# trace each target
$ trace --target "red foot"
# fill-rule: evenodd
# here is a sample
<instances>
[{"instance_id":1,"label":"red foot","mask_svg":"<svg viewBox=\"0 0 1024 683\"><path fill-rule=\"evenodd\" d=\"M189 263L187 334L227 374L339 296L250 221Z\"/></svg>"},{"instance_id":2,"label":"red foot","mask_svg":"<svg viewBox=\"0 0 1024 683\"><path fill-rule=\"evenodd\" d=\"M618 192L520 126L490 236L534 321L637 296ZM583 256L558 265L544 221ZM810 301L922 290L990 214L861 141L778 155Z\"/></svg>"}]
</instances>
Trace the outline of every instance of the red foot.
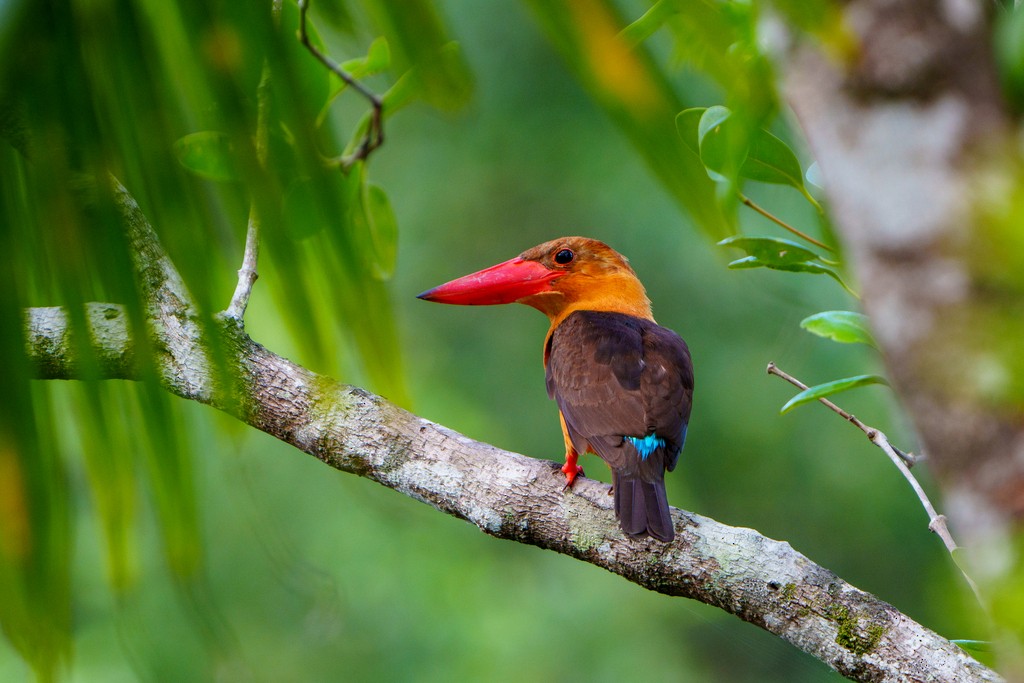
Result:
<instances>
[{"instance_id":1,"label":"red foot","mask_svg":"<svg viewBox=\"0 0 1024 683\"><path fill-rule=\"evenodd\" d=\"M567 458L567 462L562 466L561 471L565 474L566 482L562 490L563 492L572 487L578 475L584 474L583 468L577 465L577 457Z\"/></svg>"}]
</instances>

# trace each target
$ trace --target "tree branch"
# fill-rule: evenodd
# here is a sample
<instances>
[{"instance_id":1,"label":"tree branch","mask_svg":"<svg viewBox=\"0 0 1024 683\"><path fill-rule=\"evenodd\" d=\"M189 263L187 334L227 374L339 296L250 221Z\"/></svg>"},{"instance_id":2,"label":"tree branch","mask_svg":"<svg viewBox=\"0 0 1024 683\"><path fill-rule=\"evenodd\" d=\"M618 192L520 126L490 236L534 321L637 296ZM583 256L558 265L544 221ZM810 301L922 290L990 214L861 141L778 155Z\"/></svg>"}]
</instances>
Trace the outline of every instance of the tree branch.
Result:
<instances>
[{"instance_id":1,"label":"tree branch","mask_svg":"<svg viewBox=\"0 0 1024 683\"><path fill-rule=\"evenodd\" d=\"M29 360L34 365L36 376L41 379L63 379L83 376L83 369L76 354L70 331L68 315L62 307L41 307L29 309L26 316L27 345L26 349ZM87 303L86 308L86 319L91 349L102 377L113 379L135 379L138 373L135 363L135 355L124 308L114 304Z\"/></svg>"},{"instance_id":2,"label":"tree branch","mask_svg":"<svg viewBox=\"0 0 1024 683\"><path fill-rule=\"evenodd\" d=\"M206 402L340 470L365 477L476 525L488 535L547 548L603 568L651 590L715 605L786 640L854 680L887 681L999 681L999 676L941 637L874 596L856 588L794 550L788 543L771 540L751 529L731 527L690 512L673 510L677 539L672 543L630 540L618 530L607 485L581 478L569 493L561 493L559 464L504 451L409 413L368 392L318 375L275 354L248 338L238 321L223 316L217 325L196 325L193 304L137 205L118 184L117 190L138 255L143 290L150 299L149 314L165 387L181 397ZM47 315L53 329L44 336L28 334L34 357L50 378L75 378L75 365L59 357L61 347L45 340L66 338L67 316L31 311L30 321ZM216 333L230 363L225 373L237 377L230 389L220 388L203 351L211 341L202 335ZM105 337L98 328L92 339L118 357L131 357L132 340L125 335ZM134 376L122 370L114 377Z\"/></svg>"}]
</instances>

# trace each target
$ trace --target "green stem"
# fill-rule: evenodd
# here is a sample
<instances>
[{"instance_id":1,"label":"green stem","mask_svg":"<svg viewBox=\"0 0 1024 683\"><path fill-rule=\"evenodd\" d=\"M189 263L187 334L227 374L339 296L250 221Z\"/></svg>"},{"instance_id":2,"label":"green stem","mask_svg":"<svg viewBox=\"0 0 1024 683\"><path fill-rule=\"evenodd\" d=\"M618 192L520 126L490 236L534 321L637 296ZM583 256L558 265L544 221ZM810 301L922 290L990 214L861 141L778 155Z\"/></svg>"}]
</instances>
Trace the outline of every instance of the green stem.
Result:
<instances>
[{"instance_id":1,"label":"green stem","mask_svg":"<svg viewBox=\"0 0 1024 683\"><path fill-rule=\"evenodd\" d=\"M779 218L754 202L748 197L741 193L738 194L743 204L797 236L805 240L810 243L834 253L835 249L797 229Z\"/></svg>"}]
</instances>

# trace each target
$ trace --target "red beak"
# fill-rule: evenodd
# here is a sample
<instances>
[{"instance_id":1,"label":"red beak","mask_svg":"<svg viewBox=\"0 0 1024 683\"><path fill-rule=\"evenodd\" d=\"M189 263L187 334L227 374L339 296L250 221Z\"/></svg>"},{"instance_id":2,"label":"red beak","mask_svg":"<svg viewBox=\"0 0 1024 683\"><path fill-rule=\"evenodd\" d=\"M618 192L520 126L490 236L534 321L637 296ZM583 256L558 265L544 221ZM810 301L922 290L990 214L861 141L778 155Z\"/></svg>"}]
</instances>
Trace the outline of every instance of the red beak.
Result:
<instances>
[{"instance_id":1,"label":"red beak","mask_svg":"<svg viewBox=\"0 0 1024 683\"><path fill-rule=\"evenodd\" d=\"M538 262L517 257L510 260L462 277L419 294L417 298L440 303L471 305L505 304L515 302L525 297L549 290L551 281L565 274L565 271L552 271Z\"/></svg>"}]
</instances>

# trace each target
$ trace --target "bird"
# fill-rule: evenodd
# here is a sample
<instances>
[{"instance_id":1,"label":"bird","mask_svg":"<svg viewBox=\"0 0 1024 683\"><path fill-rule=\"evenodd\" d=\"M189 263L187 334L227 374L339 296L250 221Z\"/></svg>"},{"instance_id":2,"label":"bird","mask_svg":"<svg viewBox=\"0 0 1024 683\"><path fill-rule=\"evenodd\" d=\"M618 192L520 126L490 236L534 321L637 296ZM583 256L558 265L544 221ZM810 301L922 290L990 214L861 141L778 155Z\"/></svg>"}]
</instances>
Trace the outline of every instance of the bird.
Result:
<instances>
[{"instance_id":1,"label":"bird","mask_svg":"<svg viewBox=\"0 0 1024 683\"><path fill-rule=\"evenodd\" d=\"M551 324L544 341L543 356L547 392L557 405L565 444L564 491L584 472L577 460L582 453L596 453L611 469L615 513L622 531L631 538L652 537L665 543L673 540L675 533L665 489L665 473L674 469L685 442L694 388L693 363L686 343L676 332L655 323L648 294L627 259L602 241L572 235L542 243L509 260L456 279L419 294L418 298L432 302L467 305L526 304L546 314Z\"/></svg>"}]
</instances>

